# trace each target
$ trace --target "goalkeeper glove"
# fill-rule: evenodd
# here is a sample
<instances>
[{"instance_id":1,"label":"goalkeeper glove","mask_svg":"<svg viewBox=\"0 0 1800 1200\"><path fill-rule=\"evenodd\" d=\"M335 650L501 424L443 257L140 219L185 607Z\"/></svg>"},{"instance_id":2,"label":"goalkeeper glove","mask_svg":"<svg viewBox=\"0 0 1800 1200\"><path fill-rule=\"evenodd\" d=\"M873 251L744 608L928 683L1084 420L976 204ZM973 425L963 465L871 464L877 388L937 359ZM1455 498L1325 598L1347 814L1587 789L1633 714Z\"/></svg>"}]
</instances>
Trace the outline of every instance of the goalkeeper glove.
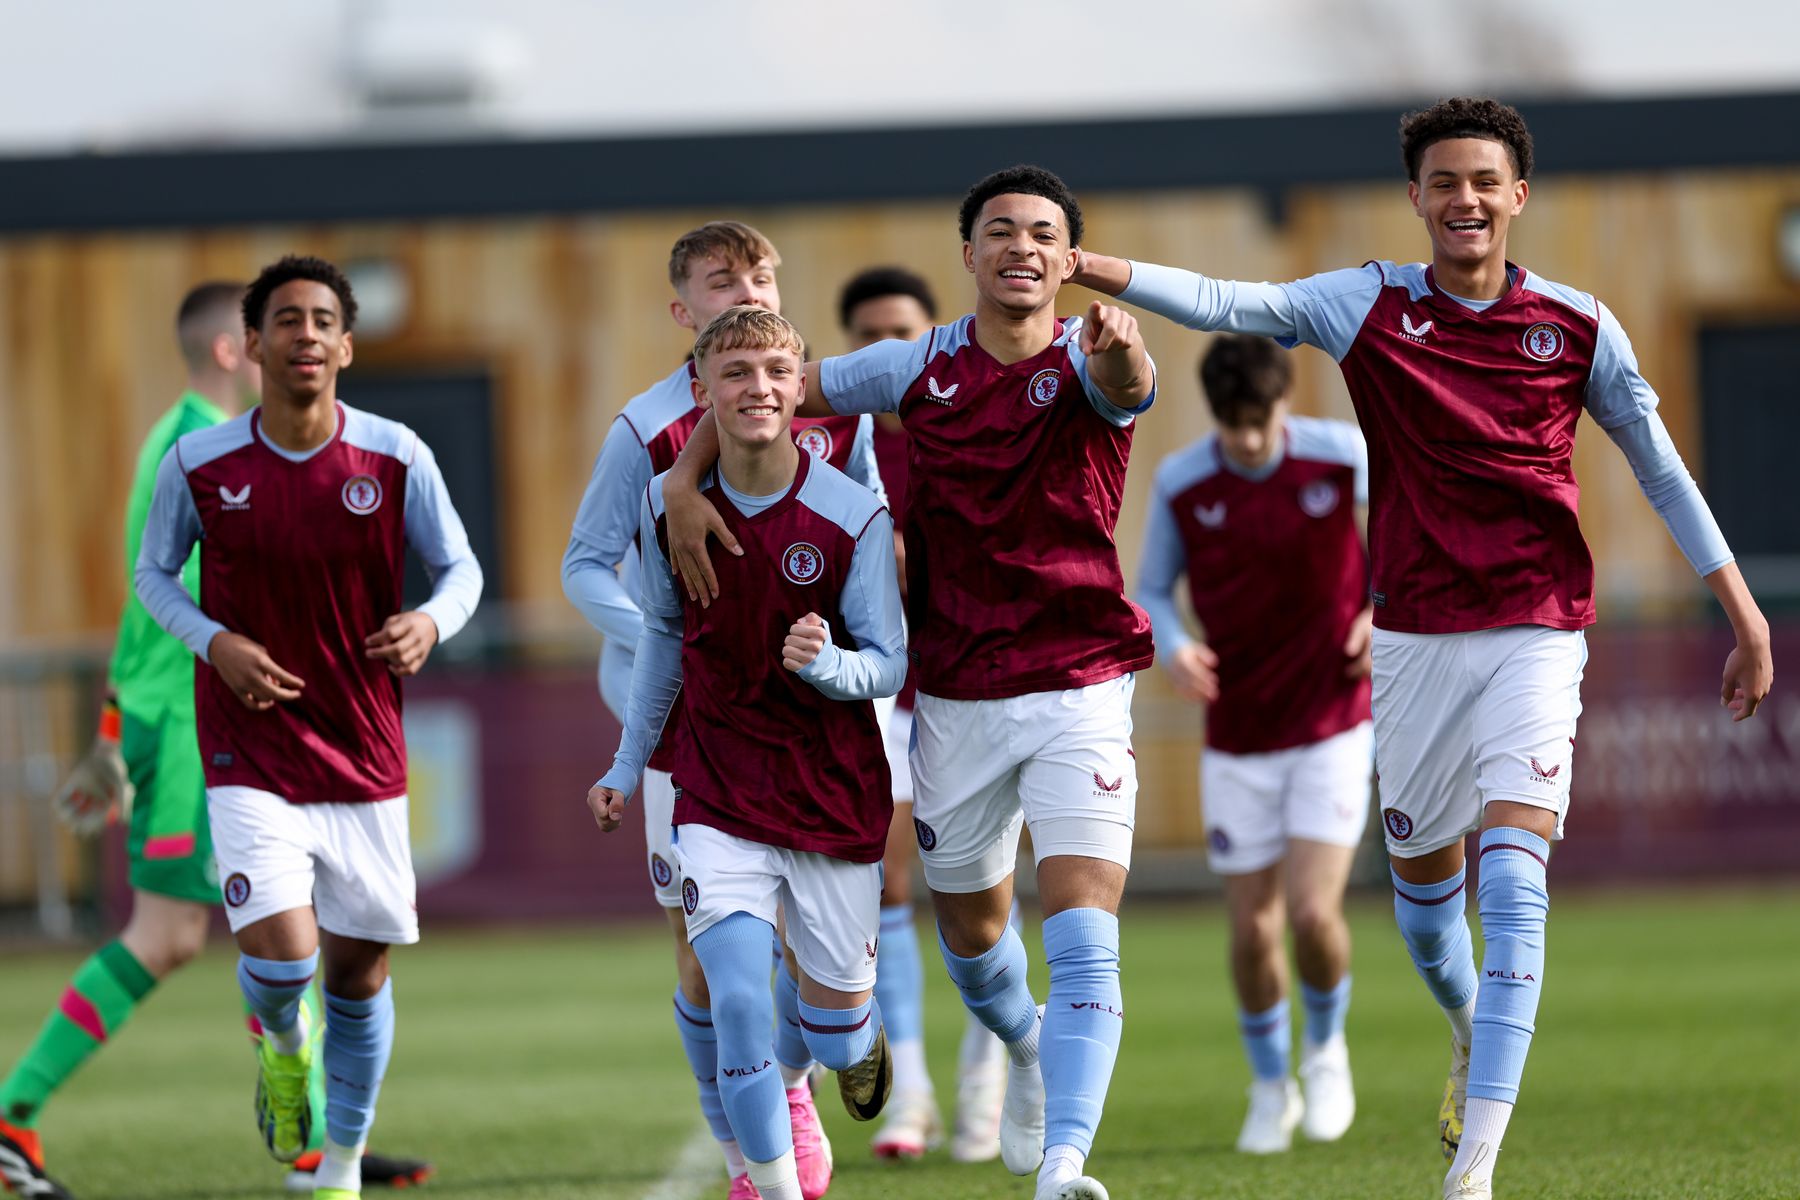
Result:
<instances>
[{"instance_id":1,"label":"goalkeeper glove","mask_svg":"<svg viewBox=\"0 0 1800 1200\"><path fill-rule=\"evenodd\" d=\"M128 818L133 790L129 781L121 749L122 715L116 700L109 696L103 705L94 742L52 801L58 816L80 836L92 836L121 813Z\"/></svg>"}]
</instances>

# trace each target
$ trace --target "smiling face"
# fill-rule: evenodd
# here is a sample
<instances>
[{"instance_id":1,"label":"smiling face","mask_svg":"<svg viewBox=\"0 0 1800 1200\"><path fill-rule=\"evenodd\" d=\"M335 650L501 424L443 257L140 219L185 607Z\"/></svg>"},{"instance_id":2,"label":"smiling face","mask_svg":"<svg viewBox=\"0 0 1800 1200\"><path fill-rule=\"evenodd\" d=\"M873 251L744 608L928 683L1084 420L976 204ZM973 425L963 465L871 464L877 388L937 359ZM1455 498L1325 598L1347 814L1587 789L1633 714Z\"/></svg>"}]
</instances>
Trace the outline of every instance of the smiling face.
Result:
<instances>
[{"instance_id":1,"label":"smiling face","mask_svg":"<svg viewBox=\"0 0 1800 1200\"><path fill-rule=\"evenodd\" d=\"M1484 138L1462 137L1444 139L1427 146L1420 156L1418 178L1409 183L1409 194L1417 214L1424 220L1432 243L1434 262L1466 270L1504 262L1509 221L1523 210L1529 191L1528 183L1518 176L1505 144Z\"/></svg>"},{"instance_id":2,"label":"smiling face","mask_svg":"<svg viewBox=\"0 0 1800 1200\"><path fill-rule=\"evenodd\" d=\"M694 389L697 404L712 408L720 437L748 448L761 448L785 439L804 390L804 371L800 357L791 347L719 349L710 353L701 365Z\"/></svg>"},{"instance_id":3,"label":"smiling face","mask_svg":"<svg viewBox=\"0 0 1800 1200\"><path fill-rule=\"evenodd\" d=\"M343 312L337 293L328 285L312 280L298 279L282 284L271 293L259 328L247 329L245 347L248 358L260 368L267 394L270 387L303 404L322 395L333 395L338 372L352 362L352 335L344 325Z\"/></svg>"},{"instance_id":4,"label":"smiling face","mask_svg":"<svg viewBox=\"0 0 1800 1200\"><path fill-rule=\"evenodd\" d=\"M983 300L1011 314L1026 315L1050 307L1060 286L1074 271L1077 256L1070 242L1066 217L1060 205L1044 197L1030 194L1006 193L991 197L983 204L972 225L969 240L963 245L965 267L974 275L977 292Z\"/></svg>"},{"instance_id":5,"label":"smiling face","mask_svg":"<svg viewBox=\"0 0 1800 1200\"><path fill-rule=\"evenodd\" d=\"M754 263L731 262L717 255L709 255L693 262L686 279L677 290L678 299L671 303L671 312L678 324L697 333L715 317L734 306L748 305L780 312L780 298L773 261L765 257Z\"/></svg>"}]
</instances>

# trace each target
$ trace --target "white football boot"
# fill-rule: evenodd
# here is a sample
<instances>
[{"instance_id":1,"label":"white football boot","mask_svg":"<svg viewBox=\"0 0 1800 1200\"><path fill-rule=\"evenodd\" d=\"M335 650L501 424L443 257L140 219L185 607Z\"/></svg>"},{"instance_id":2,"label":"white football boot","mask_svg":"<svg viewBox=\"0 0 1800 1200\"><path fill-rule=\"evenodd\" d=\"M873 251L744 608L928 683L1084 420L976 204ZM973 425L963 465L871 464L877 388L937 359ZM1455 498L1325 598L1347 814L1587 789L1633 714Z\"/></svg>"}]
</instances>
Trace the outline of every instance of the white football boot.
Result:
<instances>
[{"instance_id":1,"label":"white football boot","mask_svg":"<svg viewBox=\"0 0 1800 1200\"><path fill-rule=\"evenodd\" d=\"M1251 1104L1236 1144L1238 1152L1263 1155L1289 1151L1294 1130L1301 1120L1304 1107L1299 1087L1293 1080L1255 1080L1248 1089Z\"/></svg>"},{"instance_id":2,"label":"white football boot","mask_svg":"<svg viewBox=\"0 0 1800 1200\"><path fill-rule=\"evenodd\" d=\"M1349 1128L1355 1116L1355 1098L1345 1038L1339 1033L1318 1047L1303 1045L1299 1073L1305 1106L1300 1130L1308 1140L1318 1142L1338 1141Z\"/></svg>"}]
</instances>

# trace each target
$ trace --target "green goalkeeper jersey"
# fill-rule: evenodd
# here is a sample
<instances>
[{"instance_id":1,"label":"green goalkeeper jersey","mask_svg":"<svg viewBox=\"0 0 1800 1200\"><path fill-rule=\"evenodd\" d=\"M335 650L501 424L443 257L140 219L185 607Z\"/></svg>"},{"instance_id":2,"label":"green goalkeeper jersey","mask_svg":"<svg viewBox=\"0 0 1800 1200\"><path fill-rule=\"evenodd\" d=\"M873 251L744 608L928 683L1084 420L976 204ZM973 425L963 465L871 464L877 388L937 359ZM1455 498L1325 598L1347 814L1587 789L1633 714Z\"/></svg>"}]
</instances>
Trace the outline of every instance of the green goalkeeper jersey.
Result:
<instances>
[{"instance_id":1,"label":"green goalkeeper jersey","mask_svg":"<svg viewBox=\"0 0 1800 1200\"><path fill-rule=\"evenodd\" d=\"M152 427L138 455L126 517L126 598L109 673L122 710L138 720L155 723L169 713L193 720L194 657L187 647L160 628L137 598L132 580L159 467L168 451L182 435L226 421L226 413L202 395L189 390ZM198 546L183 568L182 579L190 594L198 596L199 556Z\"/></svg>"}]
</instances>

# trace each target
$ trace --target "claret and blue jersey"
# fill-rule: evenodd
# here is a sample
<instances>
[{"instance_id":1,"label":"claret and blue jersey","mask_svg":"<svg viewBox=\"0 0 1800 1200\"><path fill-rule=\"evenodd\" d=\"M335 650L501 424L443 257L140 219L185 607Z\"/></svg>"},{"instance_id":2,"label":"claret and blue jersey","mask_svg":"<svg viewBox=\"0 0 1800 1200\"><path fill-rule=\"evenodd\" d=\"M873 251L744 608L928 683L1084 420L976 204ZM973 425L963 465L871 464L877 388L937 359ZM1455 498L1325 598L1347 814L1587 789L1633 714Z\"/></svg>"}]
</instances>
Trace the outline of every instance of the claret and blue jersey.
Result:
<instances>
[{"instance_id":1,"label":"claret and blue jersey","mask_svg":"<svg viewBox=\"0 0 1800 1200\"><path fill-rule=\"evenodd\" d=\"M1219 697L1206 714L1207 745L1234 754L1261 754L1322 741L1370 719L1370 681L1346 677L1343 646L1368 597L1368 568L1356 511L1367 503L1367 455L1361 434L1346 422L1290 415L1271 461L1249 472L1224 455L1217 435L1209 435L1164 459L1155 473L1136 598L1151 615L1158 650L1166 657L1189 640L1173 600L1176 579L1187 576L1190 602L1211 649L1218 655Z\"/></svg>"},{"instance_id":2,"label":"claret and blue jersey","mask_svg":"<svg viewBox=\"0 0 1800 1200\"><path fill-rule=\"evenodd\" d=\"M1154 401L1130 411L1114 406L1092 382L1080 346L1081 318L1060 320L1052 342L1036 355L1008 365L998 361L974 340L974 316L966 316L913 342L887 341L820 363L820 387L838 413L898 412L909 436L909 490L905 528L912 648L920 691L946 699L988 699L1081 687L1141 669L1153 661L1149 618L1126 598L1113 534L1118 518L1135 417Z\"/></svg>"},{"instance_id":3,"label":"claret and blue jersey","mask_svg":"<svg viewBox=\"0 0 1800 1200\"><path fill-rule=\"evenodd\" d=\"M870 700L898 692L907 670L891 521L879 498L823 461L802 453L792 485L780 494L758 497L736 492L715 471L701 486L746 553L718 556L721 599L707 608L686 600L668 565L662 476L651 481L642 503L643 627L620 752L601 783L627 793L635 786L667 718L680 721L674 744L675 824L703 824L733 836L862 863L881 860L891 818L891 790L882 735ZM816 660L796 673L782 667L781 648L791 626L810 611L826 621L830 642ZM678 692L683 700L678 715L670 714Z\"/></svg>"},{"instance_id":4,"label":"claret and blue jersey","mask_svg":"<svg viewBox=\"0 0 1800 1200\"><path fill-rule=\"evenodd\" d=\"M1731 560L1730 551L1655 413L1657 402L1615 317L1593 297L1509 265L1509 287L1497 301L1472 303L1441 291L1428 265L1375 262L1279 285L1216 280L1178 269L1134 262L1122 299L1197 329L1230 330L1316 346L1332 355L1342 370L1369 445L1372 594L1376 626L1397 632L1448 633L1523 624L1578 630L1594 621L1592 559L1577 522L1579 491L1572 464L1575 427L1584 408L1625 452L1650 500L1697 571L1707 574Z\"/></svg>"}]
</instances>

